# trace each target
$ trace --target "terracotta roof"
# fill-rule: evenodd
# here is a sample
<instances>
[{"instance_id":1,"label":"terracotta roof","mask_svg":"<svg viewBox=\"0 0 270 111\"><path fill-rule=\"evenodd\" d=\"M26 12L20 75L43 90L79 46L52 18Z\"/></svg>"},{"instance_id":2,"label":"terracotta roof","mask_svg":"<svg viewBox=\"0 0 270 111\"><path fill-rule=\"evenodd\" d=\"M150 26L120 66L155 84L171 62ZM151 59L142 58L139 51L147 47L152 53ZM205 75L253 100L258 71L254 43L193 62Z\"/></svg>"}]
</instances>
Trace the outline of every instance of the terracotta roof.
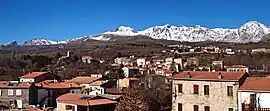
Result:
<instances>
[{"instance_id":1,"label":"terracotta roof","mask_svg":"<svg viewBox=\"0 0 270 111\"><path fill-rule=\"evenodd\" d=\"M0 81L0 88L29 88L33 85L30 83L22 83L16 82L4 81Z\"/></svg>"},{"instance_id":2,"label":"terracotta roof","mask_svg":"<svg viewBox=\"0 0 270 111\"><path fill-rule=\"evenodd\" d=\"M46 72L30 72L32 73L25 74L19 77L20 78L34 78L42 75L48 73Z\"/></svg>"},{"instance_id":3,"label":"terracotta roof","mask_svg":"<svg viewBox=\"0 0 270 111\"><path fill-rule=\"evenodd\" d=\"M94 99L96 98L93 98L97 96L93 96L82 94L77 94L67 93L69 94L65 94L57 98L56 101L62 103L74 104L84 106L91 106L100 105L111 104L115 104L118 102L114 101L113 101L109 99Z\"/></svg>"},{"instance_id":4,"label":"terracotta roof","mask_svg":"<svg viewBox=\"0 0 270 111\"><path fill-rule=\"evenodd\" d=\"M37 86L41 88L54 89L68 89L72 88L76 89L81 88L81 86L75 83L36 83L36 87Z\"/></svg>"},{"instance_id":5,"label":"terracotta roof","mask_svg":"<svg viewBox=\"0 0 270 111\"><path fill-rule=\"evenodd\" d=\"M85 76L79 76L77 77L76 77L70 80L64 81L67 83L71 83L84 84L88 84L93 82L101 78L97 77L93 77Z\"/></svg>"},{"instance_id":6,"label":"terracotta roof","mask_svg":"<svg viewBox=\"0 0 270 111\"><path fill-rule=\"evenodd\" d=\"M105 80L99 80L94 82L88 85L92 86L101 86L103 84L109 82Z\"/></svg>"},{"instance_id":7,"label":"terracotta roof","mask_svg":"<svg viewBox=\"0 0 270 111\"><path fill-rule=\"evenodd\" d=\"M247 66L241 65L233 65L231 66L226 67L228 68L249 68Z\"/></svg>"},{"instance_id":8,"label":"terracotta roof","mask_svg":"<svg viewBox=\"0 0 270 111\"><path fill-rule=\"evenodd\" d=\"M173 76L173 79L195 80L207 80L224 81L237 81L247 73L245 72L214 72L198 71L185 71L183 72L179 73L181 74L175 74L177 75ZM222 75L222 79L218 79L218 74L221 73ZM188 78L188 72L191 76L191 78Z\"/></svg>"},{"instance_id":9,"label":"terracotta roof","mask_svg":"<svg viewBox=\"0 0 270 111\"><path fill-rule=\"evenodd\" d=\"M130 78L126 78L132 81L136 81L140 79L133 77L128 77Z\"/></svg>"},{"instance_id":10,"label":"terracotta roof","mask_svg":"<svg viewBox=\"0 0 270 111\"><path fill-rule=\"evenodd\" d=\"M241 86L239 90L244 91L270 91L270 78L268 77L248 77L245 81L243 85Z\"/></svg>"},{"instance_id":11,"label":"terracotta roof","mask_svg":"<svg viewBox=\"0 0 270 111\"><path fill-rule=\"evenodd\" d=\"M106 88L106 93L113 94L123 94L123 91L121 89L117 88Z\"/></svg>"}]
</instances>

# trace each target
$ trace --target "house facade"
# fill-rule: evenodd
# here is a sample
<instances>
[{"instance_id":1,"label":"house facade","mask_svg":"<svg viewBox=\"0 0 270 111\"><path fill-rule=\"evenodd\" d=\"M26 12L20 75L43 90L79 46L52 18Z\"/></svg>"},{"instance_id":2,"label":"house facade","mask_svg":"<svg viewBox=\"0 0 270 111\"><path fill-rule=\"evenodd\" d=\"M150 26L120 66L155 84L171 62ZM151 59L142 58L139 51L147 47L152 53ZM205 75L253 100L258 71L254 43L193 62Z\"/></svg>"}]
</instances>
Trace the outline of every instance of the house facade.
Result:
<instances>
[{"instance_id":1,"label":"house facade","mask_svg":"<svg viewBox=\"0 0 270 111\"><path fill-rule=\"evenodd\" d=\"M135 67L123 67L122 69L124 72L124 76L127 77L134 77L140 74L140 69Z\"/></svg>"},{"instance_id":2,"label":"house facade","mask_svg":"<svg viewBox=\"0 0 270 111\"><path fill-rule=\"evenodd\" d=\"M21 83L13 81L14 82L6 81L1 81L0 84L0 99L1 103L5 104L6 106L4 107L15 109L24 109L29 107L32 105L36 105L37 103L37 89L34 84L30 83Z\"/></svg>"},{"instance_id":3,"label":"house facade","mask_svg":"<svg viewBox=\"0 0 270 111\"><path fill-rule=\"evenodd\" d=\"M193 71L187 72L189 71L185 71L181 73L174 76L173 77L173 88L172 86L173 92L172 101L173 105L172 107L172 111L202 111L200 110L209 111L233 111L237 110L238 106L237 101L237 96L239 87L243 83L244 79L248 76L247 73L243 72L213 72Z\"/></svg>"},{"instance_id":4,"label":"house facade","mask_svg":"<svg viewBox=\"0 0 270 111\"><path fill-rule=\"evenodd\" d=\"M238 71L245 72L249 72L249 68L247 66L241 65L234 65L232 66L228 66L227 69L228 72L234 72Z\"/></svg>"},{"instance_id":5,"label":"house facade","mask_svg":"<svg viewBox=\"0 0 270 111\"><path fill-rule=\"evenodd\" d=\"M56 105L56 98L64 94L71 93L79 93L83 92L81 90L82 87L79 85L75 83L67 83L49 82L40 82L42 83L38 83L34 84L38 87L38 104L41 106L51 107L55 107Z\"/></svg>"},{"instance_id":6,"label":"house facade","mask_svg":"<svg viewBox=\"0 0 270 111\"><path fill-rule=\"evenodd\" d=\"M237 111L242 111L253 110L262 108L261 110L263 110L263 108L266 108L270 109L270 78L268 77L248 77L244 83L240 88L238 92L238 98L239 110Z\"/></svg>"}]
</instances>

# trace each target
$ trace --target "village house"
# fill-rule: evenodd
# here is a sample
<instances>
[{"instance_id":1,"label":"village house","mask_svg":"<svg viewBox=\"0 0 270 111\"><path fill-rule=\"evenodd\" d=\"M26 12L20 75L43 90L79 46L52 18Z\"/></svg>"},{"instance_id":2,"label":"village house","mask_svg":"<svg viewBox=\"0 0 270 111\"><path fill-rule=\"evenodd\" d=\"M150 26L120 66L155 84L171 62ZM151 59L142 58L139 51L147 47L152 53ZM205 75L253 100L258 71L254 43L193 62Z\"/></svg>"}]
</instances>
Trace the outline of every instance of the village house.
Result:
<instances>
[{"instance_id":1,"label":"village house","mask_svg":"<svg viewBox=\"0 0 270 111\"><path fill-rule=\"evenodd\" d=\"M146 67L146 58L138 58L137 61L137 66L140 67Z\"/></svg>"},{"instance_id":2,"label":"village house","mask_svg":"<svg viewBox=\"0 0 270 111\"><path fill-rule=\"evenodd\" d=\"M23 75L18 78L20 78L20 82L36 82L34 83L40 82L46 80L58 80L61 78L57 76L47 72L29 72L31 73L23 74Z\"/></svg>"},{"instance_id":3,"label":"village house","mask_svg":"<svg viewBox=\"0 0 270 111\"><path fill-rule=\"evenodd\" d=\"M268 77L248 77L244 83L240 88L238 92L238 98L239 110L237 111L269 111L270 109L270 78Z\"/></svg>"},{"instance_id":4,"label":"village house","mask_svg":"<svg viewBox=\"0 0 270 111\"><path fill-rule=\"evenodd\" d=\"M84 56L80 59L82 59L82 62L90 64L92 59L94 59L90 56Z\"/></svg>"},{"instance_id":5,"label":"village house","mask_svg":"<svg viewBox=\"0 0 270 111\"><path fill-rule=\"evenodd\" d=\"M233 72L238 71L245 72L249 72L249 68L247 66L241 65L234 65L232 66L227 66L226 68L228 72Z\"/></svg>"},{"instance_id":6,"label":"village house","mask_svg":"<svg viewBox=\"0 0 270 111\"><path fill-rule=\"evenodd\" d=\"M224 68L224 61L213 61L212 64L212 69L216 71L222 71Z\"/></svg>"},{"instance_id":7,"label":"village house","mask_svg":"<svg viewBox=\"0 0 270 111\"><path fill-rule=\"evenodd\" d=\"M239 88L243 83L245 79L248 75L246 72L214 72L194 71L185 71L177 75L173 76L173 88L172 86L173 91L172 100L173 104L172 107L172 111L234 111L238 109L238 96L237 98Z\"/></svg>"},{"instance_id":8,"label":"village house","mask_svg":"<svg viewBox=\"0 0 270 111\"><path fill-rule=\"evenodd\" d=\"M199 59L196 57L189 57L188 59L187 57L187 61L185 65L183 66L190 65L194 65L198 66L199 64Z\"/></svg>"},{"instance_id":9,"label":"village house","mask_svg":"<svg viewBox=\"0 0 270 111\"><path fill-rule=\"evenodd\" d=\"M210 72L211 71L211 67L209 66L200 66L197 68L201 71L209 71Z\"/></svg>"},{"instance_id":10,"label":"village house","mask_svg":"<svg viewBox=\"0 0 270 111\"><path fill-rule=\"evenodd\" d=\"M169 58L165 58L165 64L168 65L172 64L174 62L174 58L172 57L167 57Z\"/></svg>"},{"instance_id":11,"label":"village house","mask_svg":"<svg viewBox=\"0 0 270 111\"><path fill-rule=\"evenodd\" d=\"M113 61L117 64L119 64L128 65L130 63L130 59L127 57L120 57L118 58L117 58Z\"/></svg>"},{"instance_id":12,"label":"village house","mask_svg":"<svg viewBox=\"0 0 270 111\"><path fill-rule=\"evenodd\" d=\"M61 83L54 81L47 80L47 81L40 82L35 84L38 88L38 102L39 106L51 107L55 107L56 105L56 98L57 98L62 95L68 93L81 93L81 86L75 83Z\"/></svg>"},{"instance_id":13,"label":"village house","mask_svg":"<svg viewBox=\"0 0 270 111\"><path fill-rule=\"evenodd\" d=\"M0 97L1 109L9 108L14 109L24 109L29 107L32 105L36 105L37 103L37 89L34 84L35 83L19 83L19 81L0 81Z\"/></svg>"},{"instance_id":14,"label":"village house","mask_svg":"<svg viewBox=\"0 0 270 111\"><path fill-rule=\"evenodd\" d=\"M251 53L270 53L270 49L262 48L258 48L256 49L252 49Z\"/></svg>"},{"instance_id":15,"label":"village house","mask_svg":"<svg viewBox=\"0 0 270 111\"><path fill-rule=\"evenodd\" d=\"M136 78L132 77L133 78L128 78L118 79L117 82L117 87L120 88L128 88L130 85L139 80L140 79Z\"/></svg>"},{"instance_id":16,"label":"village house","mask_svg":"<svg viewBox=\"0 0 270 111\"><path fill-rule=\"evenodd\" d=\"M105 89L107 88L111 88L116 87L117 83L117 81L109 80L98 80L90 84L89 85L89 90L90 88L89 93L89 95L98 95L105 94Z\"/></svg>"},{"instance_id":17,"label":"village house","mask_svg":"<svg viewBox=\"0 0 270 111\"><path fill-rule=\"evenodd\" d=\"M135 67L123 67L122 69L124 73L124 76L127 77L134 77L140 74L140 69Z\"/></svg>"},{"instance_id":18,"label":"village house","mask_svg":"<svg viewBox=\"0 0 270 111\"><path fill-rule=\"evenodd\" d=\"M95 77L83 76L78 76L72 79L64 81L67 83L75 83L81 86L82 88L88 90L86 89L90 88L90 84L102 78L98 77Z\"/></svg>"},{"instance_id":19,"label":"village house","mask_svg":"<svg viewBox=\"0 0 270 111\"><path fill-rule=\"evenodd\" d=\"M63 95L57 98L57 111L114 111L117 103L118 102L101 96L93 96L82 94L73 94L69 93L64 95Z\"/></svg>"}]
</instances>

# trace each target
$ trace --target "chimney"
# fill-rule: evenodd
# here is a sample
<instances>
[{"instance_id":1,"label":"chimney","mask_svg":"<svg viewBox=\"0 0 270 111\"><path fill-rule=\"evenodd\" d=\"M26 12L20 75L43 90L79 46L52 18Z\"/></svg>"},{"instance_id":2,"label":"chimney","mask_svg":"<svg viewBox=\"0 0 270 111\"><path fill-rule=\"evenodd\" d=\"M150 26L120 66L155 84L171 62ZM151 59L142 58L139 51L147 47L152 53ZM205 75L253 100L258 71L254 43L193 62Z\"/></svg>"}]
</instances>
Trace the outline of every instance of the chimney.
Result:
<instances>
[{"instance_id":1,"label":"chimney","mask_svg":"<svg viewBox=\"0 0 270 111\"><path fill-rule=\"evenodd\" d=\"M41 88L43 88L43 83L41 83Z\"/></svg>"},{"instance_id":2,"label":"chimney","mask_svg":"<svg viewBox=\"0 0 270 111\"><path fill-rule=\"evenodd\" d=\"M69 84L69 87L72 87L72 84Z\"/></svg>"},{"instance_id":3,"label":"chimney","mask_svg":"<svg viewBox=\"0 0 270 111\"><path fill-rule=\"evenodd\" d=\"M192 74L191 76L190 72L187 73L188 78L192 78Z\"/></svg>"},{"instance_id":4,"label":"chimney","mask_svg":"<svg viewBox=\"0 0 270 111\"><path fill-rule=\"evenodd\" d=\"M218 79L222 79L223 77L221 72L219 72L218 77Z\"/></svg>"}]
</instances>

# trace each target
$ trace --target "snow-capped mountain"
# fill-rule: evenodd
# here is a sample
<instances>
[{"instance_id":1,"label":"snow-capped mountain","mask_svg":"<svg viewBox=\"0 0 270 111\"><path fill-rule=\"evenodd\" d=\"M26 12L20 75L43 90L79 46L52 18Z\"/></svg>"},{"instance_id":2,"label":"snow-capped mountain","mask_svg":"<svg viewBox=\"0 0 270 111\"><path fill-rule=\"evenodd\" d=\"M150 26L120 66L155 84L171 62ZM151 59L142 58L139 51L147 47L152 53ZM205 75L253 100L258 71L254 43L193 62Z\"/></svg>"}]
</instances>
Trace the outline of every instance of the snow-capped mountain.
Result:
<instances>
[{"instance_id":1,"label":"snow-capped mountain","mask_svg":"<svg viewBox=\"0 0 270 111\"><path fill-rule=\"evenodd\" d=\"M130 36L136 36L141 34L137 33L137 31L130 27L125 26L121 26L119 27L114 31L110 31L102 33L105 34L110 34L115 35Z\"/></svg>"},{"instance_id":2,"label":"snow-capped mountain","mask_svg":"<svg viewBox=\"0 0 270 111\"><path fill-rule=\"evenodd\" d=\"M65 44L68 42L64 41L54 41L42 38L33 38L32 40L26 41L23 45L29 46L36 45L48 45L61 44Z\"/></svg>"},{"instance_id":3,"label":"snow-capped mountain","mask_svg":"<svg viewBox=\"0 0 270 111\"><path fill-rule=\"evenodd\" d=\"M198 25L194 26L172 26L168 24L167 24L163 26L157 26L151 27L141 31L137 31L130 27L122 26L121 26L114 31L105 32L103 33L99 36L93 38L93 39L98 40L109 40L109 39L106 35L104 39L104 35L113 34L111 35L126 36L133 36L142 35L151 37L155 39L162 39L179 41L196 42L211 40L209 41L233 42L241 43L254 42L259 42L263 36L269 33L270 33L270 28L256 21L250 21L241 26L237 29L215 28L212 29L204 27Z\"/></svg>"},{"instance_id":4,"label":"snow-capped mountain","mask_svg":"<svg viewBox=\"0 0 270 111\"><path fill-rule=\"evenodd\" d=\"M18 45L17 41L13 41L9 42L3 45L6 46L17 46Z\"/></svg>"}]
</instances>

